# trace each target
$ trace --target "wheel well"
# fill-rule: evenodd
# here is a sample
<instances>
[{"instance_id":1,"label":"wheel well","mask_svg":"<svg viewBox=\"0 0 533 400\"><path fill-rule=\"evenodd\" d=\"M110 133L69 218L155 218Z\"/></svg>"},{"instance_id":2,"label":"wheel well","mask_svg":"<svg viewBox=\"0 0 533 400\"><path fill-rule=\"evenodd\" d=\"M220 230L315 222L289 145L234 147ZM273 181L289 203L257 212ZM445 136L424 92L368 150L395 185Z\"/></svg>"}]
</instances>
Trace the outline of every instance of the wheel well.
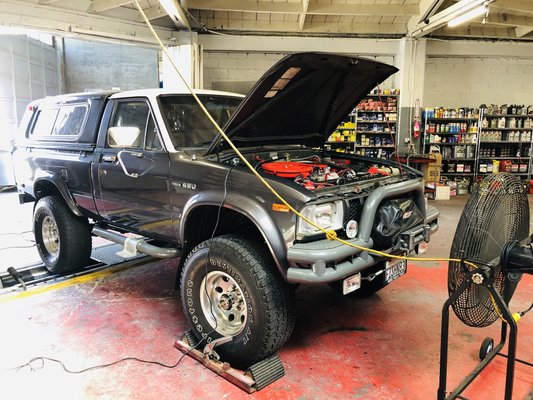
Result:
<instances>
[{"instance_id":1,"label":"wheel well","mask_svg":"<svg viewBox=\"0 0 533 400\"><path fill-rule=\"evenodd\" d=\"M35 201L36 201L43 197L48 196L56 195L60 197L62 201L64 201L72 213L77 216L81 217L82 215L77 208L76 205L71 198L65 197L57 185L50 181L45 179L36 182L33 189ZM65 195L68 196L68 193Z\"/></svg>"},{"instance_id":2,"label":"wheel well","mask_svg":"<svg viewBox=\"0 0 533 400\"><path fill-rule=\"evenodd\" d=\"M200 243L214 236L218 236L226 234L236 234L253 241L262 242L264 241L262 234L253 222L246 216L234 210L227 208L220 208L217 206L210 205L208 206L197 206L188 216L185 225L184 240L184 249L191 249Z\"/></svg>"},{"instance_id":3,"label":"wheel well","mask_svg":"<svg viewBox=\"0 0 533 400\"><path fill-rule=\"evenodd\" d=\"M58 195L62 196L59 190L56 185L49 181L45 180L41 180L34 185L34 196L36 200L37 200L43 197L53 195Z\"/></svg>"},{"instance_id":4,"label":"wheel well","mask_svg":"<svg viewBox=\"0 0 533 400\"><path fill-rule=\"evenodd\" d=\"M194 208L189 214L185 223L184 239L183 243L182 254L179 261L175 282L175 289L179 289L179 281L182 268L189 252L200 243L213 237L225 234L236 234L253 241L264 243L264 239L261 233L255 224L246 216L234 210L213 205L206 205ZM217 216L219 217L217 225ZM219 210L221 214L218 216Z\"/></svg>"}]
</instances>

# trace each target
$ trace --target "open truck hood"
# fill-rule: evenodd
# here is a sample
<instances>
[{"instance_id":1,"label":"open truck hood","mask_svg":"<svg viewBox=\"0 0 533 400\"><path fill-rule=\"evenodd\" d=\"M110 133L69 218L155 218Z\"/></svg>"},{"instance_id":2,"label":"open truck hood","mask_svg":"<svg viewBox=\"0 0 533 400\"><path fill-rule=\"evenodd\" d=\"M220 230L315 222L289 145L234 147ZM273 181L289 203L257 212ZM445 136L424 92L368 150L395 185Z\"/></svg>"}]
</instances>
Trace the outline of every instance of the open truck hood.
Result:
<instances>
[{"instance_id":1,"label":"open truck hood","mask_svg":"<svg viewBox=\"0 0 533 400\"><path fill-rule=\"evenodd\" d=\"M237 147L252 147L276 144L299 144L311 147L321 146L338 125L370 90L399 70L395 67L368 59L325 53L296 53L284 57L262 76L254 86L223 129ZM223 150L231 146L218 134L209 148L208 155Z\"/></svg>"}]
</instances>

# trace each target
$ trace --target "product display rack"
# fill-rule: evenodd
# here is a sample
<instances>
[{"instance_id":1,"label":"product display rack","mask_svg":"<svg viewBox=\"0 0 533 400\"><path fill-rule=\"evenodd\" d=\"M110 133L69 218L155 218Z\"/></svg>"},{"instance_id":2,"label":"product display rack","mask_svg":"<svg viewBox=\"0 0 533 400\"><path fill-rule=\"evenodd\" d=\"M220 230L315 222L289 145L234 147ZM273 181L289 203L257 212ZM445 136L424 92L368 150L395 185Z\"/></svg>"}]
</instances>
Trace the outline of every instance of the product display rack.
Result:
<instances>
[{"instance_id":1,"label":"product display rack","mask_svg":"<svg viewBox=\"0 0 533 400\"><path fill-rule=\"evenodd\" d=\"M424 153L430 152L432 146L438 146L439 152L443 155L441 174L445 176L463 177L476 179L492 173L495 168L501 169L530 180L533 167L531 156L531 150L533 146L533 114L529 113L531 108L519 114L493 113L482 105L479 110L466 108L455 110L439 108L435 109L426 109L424 117L424 131L422 149ZM443 112L448 115L442 117ZM471 115L465 116L468 111ZM501 162L506 164L500 167Z\"/></svg>"},{"instance_id":2,"label":"product display rack","mask_svg":"<svg viewBox=\"0 0 533 400\"><path fill-rule=\"evenodd\" d=\"M442 156L442 174L449 176L470 177L475 175L476 151L479 133L479 127L480 119L478 110L470 108L463 108L456 110L438 108L436 109L426 109L424 113L424 118L423 153L430 152L432 146L437 146Z\"/></svg>"},{"instance_id":3,"label":"product display rack","mask_svg":"<svg viewBox=\"0 0 533 400\"><path fill-rule=\"evenodd\" d=\"M382 94L369 94L360 102L349 116L347 120L343 122L329 138L327 144L333 149L340 151L345 151L367 156L379 158L389 158L394 151L397 139L398 113L397 101L398 97L398 90L392 90Z\"/></svg>"},{"instance_id":4,"label":"product display rack","mask_svg":"<svg viewBox=\"0 0 533 400\"><path fill-rule=\"evenodd\" d=\"M371 94L366 97L356 106L356 142L355 151L357 154L379 158L389 158L394 151L397 139L398 106L397 102L398 98L397 91L380 94Z\"/></svg>"},{"instance_id":5,"label":"product display rack","mask_svg":"<svg viewBox=\"0 0 533 400\"><path fill-rule=\"evenodd\" d=\"M356 135L356 121L357 117L355 111L349 114L347 119L340 124L337 128L330 136L326 144L331 148L337 151L344 152L355 153Z\"/></svg>"},{"instance_id":6,"label":"product display rack","mask_svg":"<svg viewBox=\"0 0 533 400\"><path fill-rule=\"evenodd\" d=\"M529 181L532 171L531 151L533 144L533 115L526 113L524 109L524 114L492 113L487 109L483 108L481 114L480 135L478 153L479 154L476 168L479 176L483 176L492 173L495 168L500 168L499 163L508 161L511 164L504 167L512 173L521 176L526 176Z\"/></svg>"}]
</instances>

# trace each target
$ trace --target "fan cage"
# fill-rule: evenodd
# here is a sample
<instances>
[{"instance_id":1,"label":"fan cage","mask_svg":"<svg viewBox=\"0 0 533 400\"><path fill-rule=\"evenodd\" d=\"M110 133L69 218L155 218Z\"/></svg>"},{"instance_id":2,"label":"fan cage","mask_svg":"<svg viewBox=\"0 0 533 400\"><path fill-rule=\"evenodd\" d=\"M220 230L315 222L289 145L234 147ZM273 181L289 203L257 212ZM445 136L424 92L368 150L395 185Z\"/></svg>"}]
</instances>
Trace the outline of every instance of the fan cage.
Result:
<instances>
[{"instance_id":1,"label":"fan cage","mask_svg":"<svg viewBox=\"0 0 533 400\"><path fill-rule=\"evenodd\" d=\"M451 249L450 258L467 260L480 263L488 263L499 257L506 243L511 240L522 240L528 236L529 226L529 208L527 194L524 186L518 178L508 173L502 173L486 177L481 183L477 191L471 195L464 209L455 233ZM491 325L498 317L488 290L485 286L478 284L471 284L457 299L452 305L452 309L458 318L468 326L477 327L483 327ZM456 291L467 278L473 267L457 262L450 262L448 272L448 289L450 297ZM500 265L495 265L493 269L494 288L504 297L504 301L508 303L516 285L508 280Z\"/></svg>"}]
</instances>

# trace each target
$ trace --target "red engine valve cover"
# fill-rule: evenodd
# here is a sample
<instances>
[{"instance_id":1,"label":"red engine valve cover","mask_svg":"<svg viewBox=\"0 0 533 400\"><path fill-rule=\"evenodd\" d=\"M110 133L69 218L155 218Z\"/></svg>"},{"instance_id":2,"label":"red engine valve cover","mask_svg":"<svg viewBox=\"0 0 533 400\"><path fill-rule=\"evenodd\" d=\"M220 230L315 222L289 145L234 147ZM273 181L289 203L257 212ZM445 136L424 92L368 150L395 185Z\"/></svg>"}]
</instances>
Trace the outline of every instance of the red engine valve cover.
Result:
<instances>
[{"instance_id":1,"label":"red engine valve cover","mask_svg":"<svg viewBox=\"0 0 533 400\"><path fill-rule=\"evenodd\" d=\"M306 177L312 172L315 167L324 168L328 165L322 164L313 164L297 162L288 162L271 162L263 164L262 167L265 172L281 177L288 178L295 178L300 175Z\"/></svg>"}]
</instances>

